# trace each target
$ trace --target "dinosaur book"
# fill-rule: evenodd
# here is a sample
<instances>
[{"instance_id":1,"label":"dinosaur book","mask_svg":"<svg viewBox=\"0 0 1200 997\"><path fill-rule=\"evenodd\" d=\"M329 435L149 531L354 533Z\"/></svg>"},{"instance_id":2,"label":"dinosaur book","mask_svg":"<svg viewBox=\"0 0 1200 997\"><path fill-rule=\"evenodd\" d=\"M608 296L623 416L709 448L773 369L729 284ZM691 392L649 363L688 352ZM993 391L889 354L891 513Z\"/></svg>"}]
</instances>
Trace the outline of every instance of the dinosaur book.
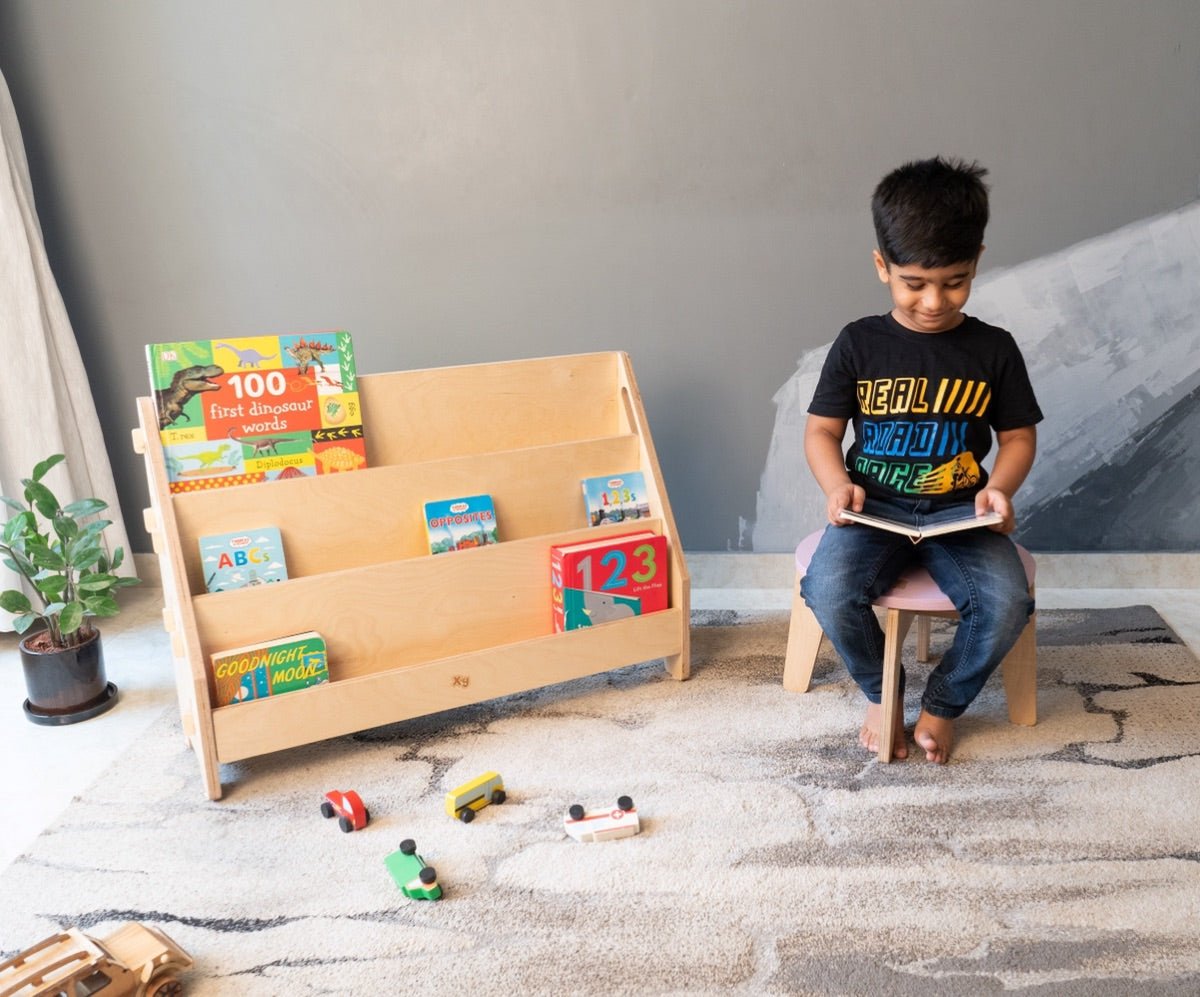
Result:
<instances>
[{"instance_id":1,"label":"dinosaur book","mask_svg":"<svg viewBox=\"0 0 1200 997\"><path fill-rule=\"evenodd\" d=\"M326 644L323 638L313 630L218 652L210 655L215 696L214 705L226 706L288 692L327 682L329 677L328 672Z\"/></svg>"},{"instance_id":2,"label":"dinosaur book","mask_svg":"<svg viewBox=\"0 0 1200 997\"><path fill-rule=\"evenodd\" d=\"M366 455L353 346L350 334L341 331L152 344L145 347L171 493L365 468Z\"/></svg>"},{"instance_id":3,"label":"dinosaur book","mask_svg":"<svg viewBox=\"0 0 1200 997\"><path fill-rule=\"evenodd\" d=\"M216 592L282 581L288 577L280 532L277 527L262 527L253 529L199 537L201 565L207 592Z\"/></svg>"},{"instance_id":4,"label":"dinosaur book","mask_svg":"<svg viewBox=\"0 0 1200 997\"><path fill-rule=\"evenodd\" d=\"M619 535L602 540L551 547L551 590L553 631L558 632L596 625L663 610L669 607L667 538L648 532Z\"/></svg>"}]
</instances>

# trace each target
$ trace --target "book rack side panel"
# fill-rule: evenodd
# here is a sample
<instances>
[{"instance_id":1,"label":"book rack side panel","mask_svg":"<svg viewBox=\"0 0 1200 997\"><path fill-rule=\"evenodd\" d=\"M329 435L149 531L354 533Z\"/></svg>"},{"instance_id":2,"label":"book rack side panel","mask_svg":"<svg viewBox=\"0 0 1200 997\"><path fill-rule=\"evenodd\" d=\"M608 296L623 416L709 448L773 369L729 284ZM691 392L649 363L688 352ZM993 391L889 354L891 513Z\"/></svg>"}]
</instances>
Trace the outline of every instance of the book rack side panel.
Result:
<instances>
[{"instance_id":1,"label":"book rack side panel","mask_svg":"<svg viewBox=\"0 0 1200 997\"><path fill-rule=\"evenodd\" d=\"M374 466L406 464L620 434L620 414L616 383L621 354L610 352L397 372L360 376L359 384L369 464Z\"/></svg>"},{"instance_id":2,"label":"book rack side panel","mask_svg":"<svg viewBox=\"0 0 1200 997\"><path fill-rule=\"evenodd\" d=\"M163 620L171 639L172 661L185 737L197 756L208 795L212 799L220 798L221 792L207 671L201 651L186 572L162 449L159 443L157 416L152 398L140 397L137 401L139 424L134 436L134 448L143 456L151 505L146 511L146 526L159 559L164 601Z\"/></svg>"},{"instance_id":3,"label":"book rack side panel","mask_svg":"<svg viewBox=\"0 0 1200 997\"><path fill-rule=\"evenodd\" d=\"M229 762L606 671L680 654L687 622L681 611L673 609L649 615L426 662L420 666L335 682L270 699L220 708L214 713L221 762Z\"/></svg>"},{"instance_id":4,"label":"book rack side panel","mask_svg":"<svg viewBox=\"0 0 1200 997\"><path fill-rule=\"evenodd\" d=\"M653 443L643 403L628 355L621 354L616 389L619 395L624 428L636 435L639 447L638 465L645 474L652 504L663 522L662 533L668 538L670 554L670 605L683 612L683 639L680 653L666 661L666 668L673 678L684 680L690 675L690 580L682 545L672 512L661 469Z\"/></svg>"}]
</instances>

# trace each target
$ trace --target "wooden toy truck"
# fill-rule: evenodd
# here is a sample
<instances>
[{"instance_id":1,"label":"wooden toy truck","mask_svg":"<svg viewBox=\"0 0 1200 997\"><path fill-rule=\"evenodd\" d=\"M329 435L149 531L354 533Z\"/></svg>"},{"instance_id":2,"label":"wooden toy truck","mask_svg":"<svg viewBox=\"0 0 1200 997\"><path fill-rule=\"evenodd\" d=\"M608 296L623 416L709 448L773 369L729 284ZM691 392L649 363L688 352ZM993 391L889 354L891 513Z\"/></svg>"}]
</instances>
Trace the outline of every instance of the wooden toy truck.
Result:
<instances>
[{"instance_id":1,"label":"wooden toy truck","mask_svg":"<svg viewBox=\"0 0 1200 997\"><path fill-rule=\"evenodd\" d=\"M100 939L94 939L73 928L51 936L0 964L0 997L36 997L54 995L102 994L106 997L177 997L184 991L178 975L193 966L192 958L161 931L151 926L129 921L112 934Z\"/></svg>"},{"instance_id":2,"label":"wooden toy truck","mask_svg":"<svg viewBox=\"0 0 1200 997\"><path fill-rule=\"evenodd\" d=\"M364 470L171 495L151 397L139 398L134 445L143 454L152 498L145 520L159 558L184 734L197 756L210 798L221 797L220 764L658 658L676 680L689 676L689 577L631 364L624 353L612 352L360 376L359 382L369 467ZM582 478L642 470L653 516L637 525L669 538L670 609L558 635L552 632L549 547L628 531L620 525L588 527L581 485ZM330 682L278 696L215 708L207 661L217 651L308 629L318 631L328 643ZM280 528L290 577L284 583L206 594L197 537L266 524ZM484 492L493 496L500 543L436 556L429 555L422 511L425 501Z\"/></svg>"}]
</instances>

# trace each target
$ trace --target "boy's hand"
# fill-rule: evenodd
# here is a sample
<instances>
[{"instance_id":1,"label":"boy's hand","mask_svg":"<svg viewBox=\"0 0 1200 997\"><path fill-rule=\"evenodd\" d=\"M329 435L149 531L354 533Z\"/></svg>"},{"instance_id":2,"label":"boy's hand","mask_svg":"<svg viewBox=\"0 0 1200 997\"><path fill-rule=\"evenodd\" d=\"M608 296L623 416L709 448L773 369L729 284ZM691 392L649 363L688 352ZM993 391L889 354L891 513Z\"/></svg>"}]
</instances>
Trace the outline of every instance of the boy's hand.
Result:
<instances>
[{"instance_id":1,"label":"boy's hand","mask_svg":"<svg viewBox=\"0 0 1200 997\"><path fill-rule=\"evenodd\" d=\"M989 529L1002 534L1010 534L1015 528L1016 524L1015 515L1011 501L1007 494L995 488L985 488L976 495L975 502L975 515L983 515L993 511L1004 517L1001 523L990 525Z\"/></svg>"},{"instance_id":2,"label":"boy's hand","mask_svg":"<svg viewBox=\"0 0 1200 997\"><path fill-rule=\"evenodd\" d=\"M843 526L848 525L847 521L840 518L840 512L844 509L849 509L856 512L862 512L865 499L865 490L860 486L847 482L830 491L827 496L827 516L830 523L835 526Z\"/></svg>"}]
</instances>

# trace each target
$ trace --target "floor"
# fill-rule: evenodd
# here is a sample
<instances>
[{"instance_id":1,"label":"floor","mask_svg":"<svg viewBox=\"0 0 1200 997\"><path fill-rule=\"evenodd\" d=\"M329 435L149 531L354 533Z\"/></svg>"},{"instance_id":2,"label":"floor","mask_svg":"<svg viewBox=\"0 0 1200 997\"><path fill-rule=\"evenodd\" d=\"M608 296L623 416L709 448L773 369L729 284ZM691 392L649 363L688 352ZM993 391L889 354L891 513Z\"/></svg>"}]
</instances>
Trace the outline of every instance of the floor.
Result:
<instances>
[{"instance_id":1,"label":"floor","mask_svg":"<svg viewBox=\"0 0 1200 997\"><path fill-rule=\"evenodd\" d=\"M121 696L115 708L96 718L70 726L46 727L28 722L21 709L25 688L14 634L0 634L0 772L7 816L0 823L0 872L21 855L81 790L95 780L165 709L176 709L169 645L162 627L162 591L148 585L124 591L120 616L104 622L104 652L108 678L117 684ZM1153 605L1189 646L1200 653L1200 590L1167 588L1050 588L1037 591L1039 608L1096 608L1147 603ZM790 589L713 588L692 590L694 609L786 610L790 602Z\"/></svg>"}]
</instances>

